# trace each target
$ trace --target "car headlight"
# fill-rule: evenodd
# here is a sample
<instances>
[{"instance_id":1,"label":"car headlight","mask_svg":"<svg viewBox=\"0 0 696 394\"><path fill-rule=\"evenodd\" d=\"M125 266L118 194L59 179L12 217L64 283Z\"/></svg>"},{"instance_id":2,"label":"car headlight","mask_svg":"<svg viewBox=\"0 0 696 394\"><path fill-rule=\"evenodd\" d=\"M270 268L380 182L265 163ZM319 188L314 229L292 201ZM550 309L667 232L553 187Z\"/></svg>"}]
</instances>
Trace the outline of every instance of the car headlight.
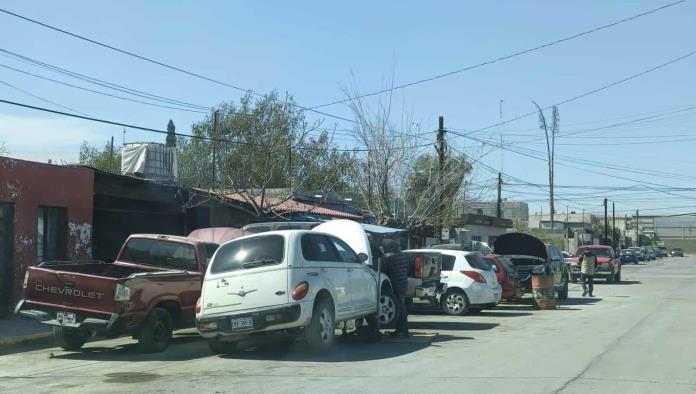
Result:
<instances>
[{"instance_id":1,"label":"car headlight","mask_svg":"<svg viewBox=\"0 0 696 394\"><path fill-rule=\"evenodd\" d=\"M545 272L545 266L543 265L536 265L532 267L532 273L537 274L544 274Z\"/></svg>"}]
</instances>

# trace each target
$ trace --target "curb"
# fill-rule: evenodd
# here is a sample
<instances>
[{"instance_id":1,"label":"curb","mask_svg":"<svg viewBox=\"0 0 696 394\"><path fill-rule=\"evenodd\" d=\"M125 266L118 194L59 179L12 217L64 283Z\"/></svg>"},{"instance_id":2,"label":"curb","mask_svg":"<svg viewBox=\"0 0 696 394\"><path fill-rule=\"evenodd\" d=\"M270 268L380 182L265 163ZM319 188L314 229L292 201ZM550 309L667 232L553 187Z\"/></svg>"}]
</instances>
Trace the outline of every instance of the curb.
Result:
<instances>
[{"instance_id":1,"label":"curb","mask_svg":"<svg viewBox=\"0 0 696 394\"><path fill-rule=\"evenodd\" d=\"M37 334L17 336L13 337L0 338L0 352L6 349L22 345L29 345L42 343L46 342L52 338L52 333L40 333L42 334Z\"/></svg>"}]
</instances>

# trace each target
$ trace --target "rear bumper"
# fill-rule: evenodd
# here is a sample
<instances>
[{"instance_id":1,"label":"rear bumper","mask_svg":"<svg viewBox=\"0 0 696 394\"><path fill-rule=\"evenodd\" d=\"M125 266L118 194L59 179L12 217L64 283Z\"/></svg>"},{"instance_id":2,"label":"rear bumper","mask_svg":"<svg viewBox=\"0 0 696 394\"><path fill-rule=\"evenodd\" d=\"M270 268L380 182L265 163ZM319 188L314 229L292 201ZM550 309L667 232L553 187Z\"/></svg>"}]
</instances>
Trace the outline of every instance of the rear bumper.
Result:
<instances>
[{"instance_id":1,"label":"rear bumper","mask_svg":"<svg viewBox=\"0 0 696 394\"><path fill-rule=\"evenodd\" d=\"M200 334L205 338L229 337L242 336L258 332L270 331L301 327L307 324L311 318L312 310L312 303L299 303L281 307L267 308L250 311L245 311L234 313L227 313L211 316L202 316L196 318L196 326ZM231 320L251 317L253 324L253 328L236 330L231 330Z\"/></svg>"},{"instance_id":2,"label":"rear bumper","mask_svg":"<svg viewBox=\"0 0 696 394\"><path fill-rule=\"evenodd\" d=\"M113 313L96 314L92 313L85 313L67 310L67 312L75 313L77 318L75 323L67 323L57 318L57 311L50 308L33 305L25 300L21 300L16 306L14 311L16 315L22 318L35 320L45 324L73 328L84 328L99 331L110 331L118 325L120 316L119 314Z\"/></svg>"}]
</instances>

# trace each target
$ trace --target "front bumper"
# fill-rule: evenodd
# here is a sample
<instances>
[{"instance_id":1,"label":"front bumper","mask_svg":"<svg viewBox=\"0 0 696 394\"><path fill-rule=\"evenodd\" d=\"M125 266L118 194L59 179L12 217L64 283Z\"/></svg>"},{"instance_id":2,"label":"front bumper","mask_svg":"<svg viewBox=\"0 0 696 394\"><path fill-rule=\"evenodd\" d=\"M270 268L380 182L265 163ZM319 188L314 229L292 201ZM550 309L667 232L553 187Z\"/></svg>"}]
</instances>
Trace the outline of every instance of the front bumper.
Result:
<instances>
[{"instance_id":1,"label":"front bumper","mask_svg":"<svg viewBox=\"0 0 696 394\"><path fill-rule=\"evenodd\" d=\"M270 308L251 311L245 311L234 313L227 313L211 316L201 316L196 318L196 326L200 334L205 338L215 338L221 336L243 336L251 333L284 329L300 327L311 318L311 306L303 308L301 304L294 304L288 306L277 308ZM250 317L253 323L253 327L244 329L231 329L231 320Z\"/></svg>"},{"instance_id":2,"label":"front bumper","mask_svg":"<svg viewBox=\"0 0 696 394\"><path fill-rule=\"evenodd\" d=\"M30 303L25 300L20 300L15 308L15 315L25 319L30 319L38 321L44 324L73 328L84 328L96 331L109 331L118 325L121 315L114 313L106 313L102 314L81 312L82 311L66 310L66 312L75 313L76 317L75 323L67 323L57 318L57 311L49 307L44 307Z\"/></svg>"}]
</instances>

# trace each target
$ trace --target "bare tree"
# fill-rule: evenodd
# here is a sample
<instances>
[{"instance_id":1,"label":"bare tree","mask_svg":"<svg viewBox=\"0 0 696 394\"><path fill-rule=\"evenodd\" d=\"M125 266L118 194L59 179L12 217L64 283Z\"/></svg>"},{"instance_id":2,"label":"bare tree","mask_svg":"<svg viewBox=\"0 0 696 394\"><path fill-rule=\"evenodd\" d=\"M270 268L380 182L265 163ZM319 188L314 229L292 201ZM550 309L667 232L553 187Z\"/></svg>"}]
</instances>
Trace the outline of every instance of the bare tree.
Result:
<instances>
[{"instance_id":1,"label":"bare tree","mask_svg":"<svg viewBox=\"0 0 696 394\"><path fill-rule=\"evenodd\" d=\"M539 128L545 132L548 160L549 184L550 217L551 228L553 231L554 225L554 216L555 212L554 201L554 166L555 144L555 137L559 129L560 118L557 106L552 106L552 118L551 125L549 126L543 111L541 107L537 103L533 101L533 103L537 108L539 116Z\"/></svg>"}]
</instances>

